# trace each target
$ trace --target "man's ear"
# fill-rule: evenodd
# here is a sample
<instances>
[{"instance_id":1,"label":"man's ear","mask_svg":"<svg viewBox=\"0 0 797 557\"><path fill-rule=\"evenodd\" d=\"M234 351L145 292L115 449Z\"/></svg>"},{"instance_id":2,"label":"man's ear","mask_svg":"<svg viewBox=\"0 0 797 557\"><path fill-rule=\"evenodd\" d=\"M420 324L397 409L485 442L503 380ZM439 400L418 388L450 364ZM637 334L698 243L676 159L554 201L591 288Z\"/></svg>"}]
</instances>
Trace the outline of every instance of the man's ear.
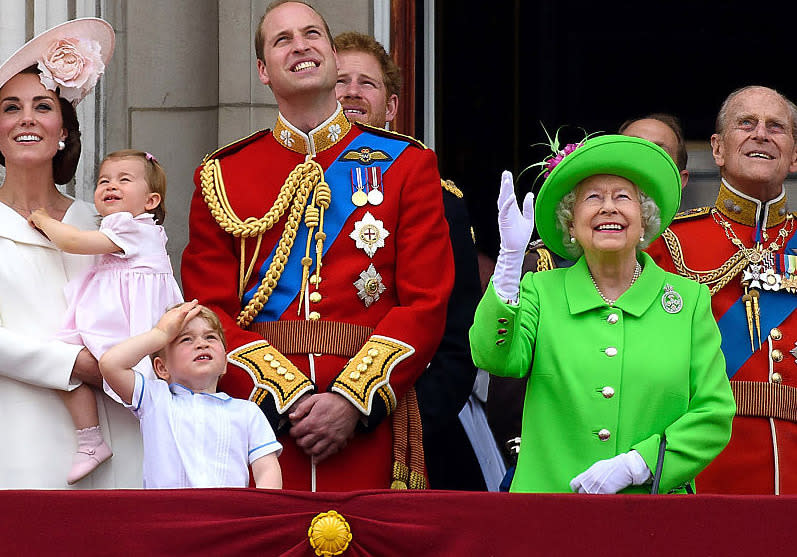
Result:
<instances>
[{"instance_id":1,"label":"man's ear","mask_svg":"<svg viewBox=\"0 0 797 557\"><path fill-rule=\"evenodd\" d=\"M398 96L395 94L391 94L387 100L386 105L386 114L385 118L386 122L391 122L394 120L397 113L398 105Z\"/></svg>"},{"instance_id":2,"label":"man's ear","mask_svg":"<svg viewBox=\"0 0 797 557\"><path fill-rule=\"evenodd\" d=\"M720 135L715 133L711 137L710 141L712 149L712 154L716 165L721 168L724 166L724 146L721 139Z\"/></svg>"},{"instance_id":3,"label":"man's ear","mask_svg":"<svg viewBox=\"0 0 797 557\"><path fill-rule=\"evenodd\" d=\"M791 163L789 168L789 172L792 173L797 172L797 145L795 145L795 149L794 149Z\"/></svg>"},{"instance_id":4,"label":"man's ear","mask_svg":"<svg viewBox=\"0 0 797 557\"><path fill-rule=\"evenodd\" d=\"M681 182L681 186L683 190L686 186L689 178L689 171L685 169L681 171L680 170Z\"/></svg>"},{"instance_id":5,"label":"man's ear","mask_svg":"<svg viewBox=\"0 0 797 557\"><path fill-rule=\"evenodd\" d=\"M258 75L261 82L265 85L269 85L270 81L267 69L265 63L261 60L257 58L257 65Z\"/></svg>"},{"instance_id":6,"label":"man's ear","mask_svg":"<svg viewBox=\"0 0 797 557\"><path fill-rule=\"evenodd\" d=\"M167 382L169 381L170 376L165 364L165 362L162 357L158 356L153 359L153 368L157 376Z\"/></svg>"}]
</instances>

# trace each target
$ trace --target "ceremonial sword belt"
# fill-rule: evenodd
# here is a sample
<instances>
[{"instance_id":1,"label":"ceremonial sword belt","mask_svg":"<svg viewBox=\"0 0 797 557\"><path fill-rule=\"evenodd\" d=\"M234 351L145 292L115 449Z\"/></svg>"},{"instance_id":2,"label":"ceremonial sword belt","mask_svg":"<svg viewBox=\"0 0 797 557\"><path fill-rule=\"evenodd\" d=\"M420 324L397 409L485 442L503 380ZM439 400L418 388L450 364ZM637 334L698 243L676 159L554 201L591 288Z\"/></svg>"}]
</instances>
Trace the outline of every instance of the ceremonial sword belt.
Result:
<instances>
[{"instance_id":1,"label":"ceremonial sword belt","mask_svg":"<svg viewBox=\"0 0 797 557\"><path fill-rule=\"evenodd\" d=\"M774 418L793 422L797 422L797 388L777 383L750 381L729 381L737 404L736 416Z\"/></svg>"},{"instance_id":2,"label":"ceremonial sword belt","mask_svg":"<svg viewBox=\"0 0 797 557\"><path fill-rule=\"evenodd\" d=\"M292 321L257 322L249 324L248 329L262 335L275 348L282 354L320 354L333 355L350 358L356 355L369 339L373 333L374 329L370 327L334 321L318 321L294 320Z\"/></svg>"}]
</instances>

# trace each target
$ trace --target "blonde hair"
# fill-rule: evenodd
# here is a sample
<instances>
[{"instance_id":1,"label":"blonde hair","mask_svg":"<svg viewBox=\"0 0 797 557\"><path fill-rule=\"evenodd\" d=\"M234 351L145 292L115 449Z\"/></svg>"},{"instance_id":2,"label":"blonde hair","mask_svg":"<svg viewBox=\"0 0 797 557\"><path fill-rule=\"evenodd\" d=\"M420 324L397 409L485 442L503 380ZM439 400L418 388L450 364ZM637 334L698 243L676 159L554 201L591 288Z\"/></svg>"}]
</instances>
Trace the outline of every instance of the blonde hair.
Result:
<instances>
[{"instance_id":1,"label":"blonde hair","mask_svg":"<svg viewBox=\"0 0 797 557\"><path fill-rule=\"evenodd\" d=\"M112 160L118 160L128 158L138 158L144 163L145 169L145 179L151 193L156 193L160 195L160 204L150 211L154 216L155 221L159 224L163 224L165 220L166 212L165 204L166 198L167 179L165 171L155 157L148 153L143 151L131 149L125 149L112 152L106 155L100 164L100 168L106 162Z\"/></svg>"},{"instance_id":2,"label":"blonde hair","mask_svg":"<svg viewBox=\"0 0 797 557\"><path fill-rule=\"evenodd\" d=\"M227 344L223 326L219 317L214 311L206 307L200 305L196 318L202 318L219 337L226 352L227 349ZM150 355L150 359L154 363L155 358L159 357L163 360L163 354L165 347ZM180 307L188 302L184 302L168 307L164 314L172 309Z\"/></svg>"}]
</instances>

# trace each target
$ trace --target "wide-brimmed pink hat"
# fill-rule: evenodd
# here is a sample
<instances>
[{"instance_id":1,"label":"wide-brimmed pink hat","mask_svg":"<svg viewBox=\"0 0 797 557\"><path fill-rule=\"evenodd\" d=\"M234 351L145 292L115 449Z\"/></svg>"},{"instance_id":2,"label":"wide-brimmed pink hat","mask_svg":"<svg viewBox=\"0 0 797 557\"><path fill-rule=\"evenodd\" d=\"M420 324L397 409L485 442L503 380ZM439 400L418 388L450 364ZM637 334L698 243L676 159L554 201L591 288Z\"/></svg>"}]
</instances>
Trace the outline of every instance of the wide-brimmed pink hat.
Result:
<instances>
[{"instance_id":1,"label":"wide-brimmed pink hat","mask_svg":"<svg viewBox=\"0 0 797 557\"><path fill-rule=\"evenodd\" d=\"M95 86L99 77L103 72L113 53L115 42L115 37L112 26L107 22L98 18L81 18L62 23L34 37L15 52L0 66L0 88L21 71L33 65L39 65L41 83L48 89L54 91L58 89L60 96L75 105L81 101Z\"/></svg>"}]
</instances>

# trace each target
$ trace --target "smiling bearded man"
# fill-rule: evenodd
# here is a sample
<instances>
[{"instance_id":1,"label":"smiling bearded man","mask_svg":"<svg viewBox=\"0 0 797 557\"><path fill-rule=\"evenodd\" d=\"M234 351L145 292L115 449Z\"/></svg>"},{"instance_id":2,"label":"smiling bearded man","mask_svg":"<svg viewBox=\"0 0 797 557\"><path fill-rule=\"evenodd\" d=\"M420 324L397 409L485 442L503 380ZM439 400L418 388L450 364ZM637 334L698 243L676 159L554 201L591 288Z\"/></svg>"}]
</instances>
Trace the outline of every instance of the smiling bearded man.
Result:
<instances>
[{"instance_id":1,"label":"smiling bearded man","mask_svg":"<svg viewBox=\"0 0 797 557\"><path fill-rule=\"evenodd\" d=\"M411 138L350 123L335 97L336 55L328 27L319 13L301 1L279 1L269 5L256 33L257 70L261 82L271 88L280 110L274 129L257 132L207 156L194 176L197 187L192 201L188 245L183 255L182 276L185 292L220 314L229 346L231 367L219 386L230 395L255 401L267 416L284 447L281 459L285 489L324 491L425 486L422 463L397 452L393 463L394 431L398 447L420 448L420 432L414 432L410 415L417 412L412 386L432 357L444 330L446 304L453 284L453 266L435 154Z\"/></svg>"},{"instance_id":2,"label":"smiling bearded man","mask_svg":"<svg viewBox=\"0 0 797 557\"><path fill-rule=\"evenodd\" d=\"M715 206L694 209L677 216L670 229L647 250L660 266L708 285L712 294L712 309L722 334L722 348L737 405L731 442L697 479L696 488L701 493L756 494L797 494L797 367L795 361L797 334L797 265L794 215L787 211L783 183L789 172L797 171L795 143L797 107L777 92L766 87L750 86L732 92L721 107L711 141L713 156L723 178Z\"/></svg>"}]
</instances>

